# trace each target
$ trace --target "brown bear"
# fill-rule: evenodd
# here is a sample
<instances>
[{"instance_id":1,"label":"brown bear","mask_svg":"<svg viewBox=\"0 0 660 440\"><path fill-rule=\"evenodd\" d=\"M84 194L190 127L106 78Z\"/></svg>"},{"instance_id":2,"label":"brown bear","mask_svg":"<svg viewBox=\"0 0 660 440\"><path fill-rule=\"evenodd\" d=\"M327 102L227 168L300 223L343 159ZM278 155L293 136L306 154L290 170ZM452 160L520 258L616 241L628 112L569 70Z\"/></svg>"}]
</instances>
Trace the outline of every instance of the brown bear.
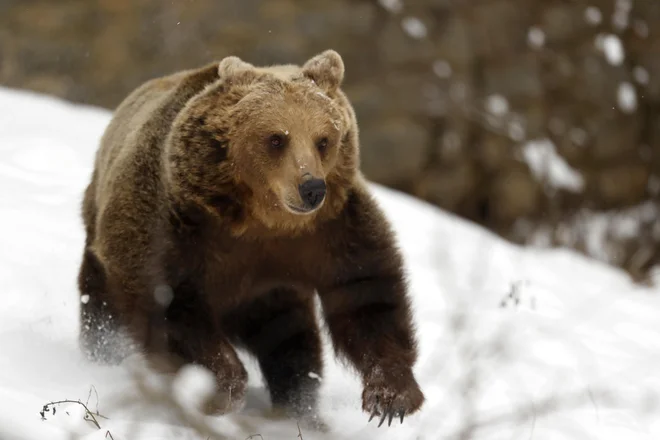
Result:
<instances>
[{"instance_id":1,"label":"brown bear","mask_svg":"<svg viewBox=\"0 0 660 440\"><path fill-rule=\"evenodd\" d=\"M127 352L116 335L126 331L136 348L155 360L160 354L180 365L190 362L206 367L217 377L218 392L212 406L217 414L238 409L244 400L247 374L234 348L243 348L257 358L274 407L300 419L315 414L319 381L323 371L321 342L314 299L318 297L335 352L357 369L363 382L362 410L389 422L417 411L425 400L411 369L416 359L416 345L403 263L388 222L368 191L359 167L358 129L353 108L340 88L345 67L339 54L329 49L302 64L256 67L232 55L215 64L148 81L133 92L119 105L101 140L91 181L85 192L82 211L86 232L86 243L78 280L81 297L81 348L91 359L118 363Z\"/></svg>"}]
</instances>

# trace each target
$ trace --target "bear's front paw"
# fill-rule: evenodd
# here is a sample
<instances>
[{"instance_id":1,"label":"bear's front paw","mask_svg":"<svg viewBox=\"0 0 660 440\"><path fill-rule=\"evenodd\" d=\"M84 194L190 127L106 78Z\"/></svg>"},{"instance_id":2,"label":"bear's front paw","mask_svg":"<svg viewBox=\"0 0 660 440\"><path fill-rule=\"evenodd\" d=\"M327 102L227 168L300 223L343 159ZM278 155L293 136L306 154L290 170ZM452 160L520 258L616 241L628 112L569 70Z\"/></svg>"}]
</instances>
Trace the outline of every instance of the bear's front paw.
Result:
<instances>
[{"instance_id":1,"label":"bear's front paw","mask_svg":"<svg viewBox=\"0 0 660 440\"><path fill-rule=\"evenodd\" d=\"M380 416L379 428L387 417L388 425L389 427L394 417L399 417L402 424L405 415L409 415L415 412L420 408L424 401L424 396L411 371L400 374L375 374L366 379L362 396L363 410L370 414L369 422L376 416Z\"/></svg>"},{"instance_id":2,"label":"bear's front paw","mask_svg":"<svg viewBox=\"0 0 660 440\"><path fill-rule=\"evenodd\" d=\"M238 362L225 364L221 367L221 371L217 375L217 389L203 405L202 410L206 415L221 415L239 411L245 406L248 379L247 372L239 360Z\"/></svg>"}]
</instances>

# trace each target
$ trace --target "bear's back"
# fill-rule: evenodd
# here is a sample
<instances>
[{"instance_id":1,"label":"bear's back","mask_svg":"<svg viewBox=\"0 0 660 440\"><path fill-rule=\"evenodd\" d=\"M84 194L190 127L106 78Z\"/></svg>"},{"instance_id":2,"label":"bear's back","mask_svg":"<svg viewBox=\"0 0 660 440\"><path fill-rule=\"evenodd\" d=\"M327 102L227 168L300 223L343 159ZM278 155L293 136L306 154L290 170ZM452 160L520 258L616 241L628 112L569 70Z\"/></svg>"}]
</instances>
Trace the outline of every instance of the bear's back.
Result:
<instances>
[{"instance_id":1,"label":"bear's back","mask_svg":"<svg viewBox=\"0 0 660 440\"><path fill-rule=\"evenodd\" d=\"M153 234L162 220L160 216L166 201L161 180L164 145L174 120L190 99L218 78L217 65L213 64L196 70L186 71L169 76L148 81L133 92L119 105L103 136L96 156L94 173L83 204L88 230L94 231L93 236L88 237L91 247L99 259L105 263L121 261L126 265L141 264L153 239Z\"/></svg>"},{"instance_id":2,"label":"bear's back","mask_svg":"<svg viewBox=\"0 0 660 440\"><path fill-rule=\"evenodd\" d=\"M199 69L186 71L148 81L136 89L118 106L103 136L95 159L96 181L96 205L101 210L110 197L119 192L127 191L129 187L147 192L156 197L154 193L159 188L161 159L165 141L175 118L191 98L202 90L207 85L218 78L216 63Z\"/></svg>"}]
</instances>

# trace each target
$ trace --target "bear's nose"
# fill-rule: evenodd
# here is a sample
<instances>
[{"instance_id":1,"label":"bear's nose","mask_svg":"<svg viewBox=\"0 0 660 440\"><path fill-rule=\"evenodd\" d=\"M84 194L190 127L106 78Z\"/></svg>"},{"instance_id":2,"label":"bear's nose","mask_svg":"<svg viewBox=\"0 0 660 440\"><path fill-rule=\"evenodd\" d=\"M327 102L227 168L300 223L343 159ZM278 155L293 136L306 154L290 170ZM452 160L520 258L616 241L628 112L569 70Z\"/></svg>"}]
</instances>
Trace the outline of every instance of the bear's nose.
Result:
<instances>
[{"instance_id":1,"label":"bear's nose","mask_svg":"<svg viewBox=\"0 0 660 440\"><path fill-rule=\"evenodd\" d=\"M326 185L324 180L312 178L299 185L299 190L302 200L306 207L312 209L317 207L324 199L326 191Z\"/></svg>"}]
</instances>

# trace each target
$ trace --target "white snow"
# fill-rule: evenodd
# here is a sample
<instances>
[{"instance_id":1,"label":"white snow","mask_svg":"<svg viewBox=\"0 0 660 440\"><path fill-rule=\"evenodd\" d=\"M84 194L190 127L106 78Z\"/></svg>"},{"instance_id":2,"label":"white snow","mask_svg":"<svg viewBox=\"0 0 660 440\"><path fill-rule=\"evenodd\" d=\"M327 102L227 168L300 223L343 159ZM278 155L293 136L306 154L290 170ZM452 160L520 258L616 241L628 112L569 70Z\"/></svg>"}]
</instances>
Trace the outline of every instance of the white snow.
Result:
<instances>
[{"instance_id":1,"label":"white snow","mask_svg":"<svg viewBox=\"0 0 660 440\"><path fill-rule=\"evenodd\" d=\"M613 26L617 31L621 31L625 30L628 26L629 22L629 15L632 8L632 0L617 0L615 4L615 9L612 16L612 22Z\"/></svg>"},{"instance_id":2,"label":"white snow","mask_svg":"<svg viewBox=\"0 0 660 440\"><path fill-rule=\"evenodd\" d=\"M508 112L509 108L509 104L507 100L504 96L496 94L492 94L486 98L485 107L487 111L493 115L498 116L502 116Z\"/></svg>"},{"instance_id":3,"label":"white snow","mask_svg":"<svg viewBox=\"0 0 660 440\"><path fill-rule=\"evenodd\" d=\"M633 113L637 108L637 96L635 88L631 83L627 82L623 82L619 84L617 91L617 101L618 105L622 112L629 114Z\"/></svg>"},{"instance_id":4,"label":"white snow","mask_svg":"<svg viewBox=\"0 0 660 440\"><path fill-rule=\"evenodd\" d=\"M360 381L332 357L326 340L327 367L321 385L321 411L332 432L325 436L303 428L304 440L357 438L362 439L552 439L647 440L660 438L658 407L660 392L660 290L635 287L621 271L566 250L541 250L515 246L472 224L402 194L374 185L372 191L392 222L406 260L420 344L420 356L415 372L428 399L421 412L387 428L377 428L360 409ZM167 406L167 394L153 394L160 381L132 382L129 368L92 365L83 360L76 345L79 300L75 281L84 243L79 211L80 196L88 180L95 148L109 117L109 112L71 105L45 97L0 88L0 225L0 282L3 304L0 308L0 439L69 439L71 431L88 440L123 439L206 439L210 434L198 435L180 420L203 421L232 440L260 434L264 440L298 438L297 424L269 416L266 393L254 362L242 355L251 377L247 407L228 417L202 419ZM193 407L208 386L208 376L194 368L185 370L171 385L176 401ZM41 421L39 413L45 403L62 399L80 400L109 418L99 418L100 430L84 420L81 405L63 404ZM137 399L144 391L151 394L151 400ZM36 161L46 157L50 167ZM535 149L554 151L546 145Z\"/></svg>"},{"instance_id":5,"label":"white snow","mask_svg":"<svg viewBox=\"0 0 660 440\"><path fill-rule=\"evenodd\" d=\"M508 120L507 130L509 137L513 140L517 142L524 140L526 133L525 127L523 122L516 118L512 118L509 122Z\"/></svg>"},{"instance_id":6,"label":"white snow","mask_svg":"<svg viewBox=\"0 0 660 440\"><path fill-rule=\"evenodd\" d=\"M537 49L543 47L545 40L545 34L541 28L537 27L531 27L528 31L528 44L533 48Z\"/></svg>"},{"instance_id":7,"label":"white snow","mask_svg":"<svg viewBox=\"0 0 660 440\"><path fill-rule=\"evenodd\" d=\"M426 27L420 19L416 17L406 17L402 19L401 24L405 32L411 37L416 39L420 39L425 38L428 32Z\"/></svg>"},{"instance_id":8,"label":"white snow","mask_svg":"<svg viewBox=\"0 0 660 440\"><path fill-rule=\"evenodd\" d=\"M588 139L588 135L586 131L582 128L578 127L573 127L569 132L569 137L572 142L577 145L581 146L585 145Z\"/></svg>"},{"instance_id":9,"label":"white snow","mask_svg":"<svg viewBox=\"0 0 660 440\"><path fill-rule=\"evenodd\" d=\"M584 238L585 244L585 250L588 254L602 261L615 263L617 257L616 250L607 245L612 239L617 240L630 239L636 237L645 225L653 224L659 213L656 205L651 202L646 202L629 208L606 212L583 209L579 210L576 215L560 224L557 229L560 233L558 242L563 245L571 245L576 243L579 237ZM540 229L533 233L532 242L539 245L547 246L551 239L550 235L551 231ZM643 249L639 254L645 253L647 249Z\"/></svg>"},{"instance_id":10,"label":"white snow","mask_svg":"<svg viewBox=\"0 0 660 440\"><path fill-rule=\"evenodd\" d=\"M615 9L624 11L629 12L631 11L633 4L633 0L616 0L615 5Z\"/></svg>"},{"instance_id":11,"label":"white snow","mask_svg":"<svg viewBox=\"0 0 660 440\"><path fill-rule=\"evenodd\" d=\"M392 13L397 13L401 11L403 7L403 4L401 0L378 0L378 2L381 6L387 10Z\"/></svg>"},{"instance_id":12,"label":"white snow","mask_svg":"<svg viewBox=\"0 0 660 440\"><path fill-rule=\"evenodd\" d=\"M436 60L433 64L433 70L435 74L439 77L444 79L449 78L452 74L452 70L451 66L447 61L443 60Z\"/></svg>"},{"instance_id":13,"label":"white snow","mask_svg":"<svg viewBox=\"0 0 660 440\"><path fill-rule=\"evenodd\" d=\"M644 67L640 66L635 66L633 69L633 76L636 82L642 85L646 85L649 83L650 77L648 72Z\"/></svg>"},{"instance_id":14,"label":"white snow","mask_svg":"<svg viewBox=\"0 0 660 440\"><path fill-rule=\"evenodd\" d=\"M602 20L602 14L599 8L598 8L594 6L590 6L585 9L585 20L590 24L595 26L596 25L600 24Z\"/></svg>"},{"instance_id":15,"label":"white snow","mask_svg":"<svg viewBox=\"0 0 660 440\"><path fill-rule=\"evenodd\" d=\"M186 365L175 378L172 384L172 394L177 401L188 407L198 408L204 399L209 397L211 392L215 387L215 379L209 370L195 365Z\"/></svg>"},{"instance_id":16,"label":"white snow","mask_svg":"<svg viewBox=\"0 0 660 440\"><path fill-rule=\"evenodd\" d=\"M554 143L547 139L541 139L528 142L523 146L523 157L534 175L539 181L544 182L552 188L561 189L565 189L574 192L580 192L584 187L584 178L579 172L571 167L557 152Z\"/></svg>"},{"instance_id":17,"label":"white snow","mask_svg":"<svg viewBox=\"0 0 660 440\"><path fill-rule=\"evenodd\" d=\"M616 66L622 65L625 55L622 43L618 36L611 34L601 35L596 36L596 46L604 52L605 57L609 64Z\"/></svg>"}]
</instances>

